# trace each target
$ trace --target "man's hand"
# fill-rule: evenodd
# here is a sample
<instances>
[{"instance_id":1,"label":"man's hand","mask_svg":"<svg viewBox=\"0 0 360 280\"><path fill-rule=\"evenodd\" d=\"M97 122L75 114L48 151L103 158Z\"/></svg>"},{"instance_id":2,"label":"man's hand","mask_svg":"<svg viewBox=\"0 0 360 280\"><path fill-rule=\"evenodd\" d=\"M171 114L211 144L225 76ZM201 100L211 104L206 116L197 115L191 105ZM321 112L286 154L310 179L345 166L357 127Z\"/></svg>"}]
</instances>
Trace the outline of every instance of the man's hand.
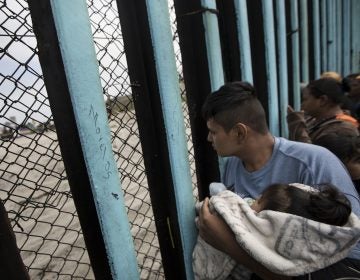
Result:
<instances>
[{"instance_id":1,"label":"man's hand","mask_svg":"<svg viewBox=\"0 0 360 280\"><path fill-rule=\"evenodd\" d=\"M199 217L197 223L199 229L199 233L202 238L208 243L217 249L226 253L230 253L231 249L238 246L234 235L230 228L220 216L211 213L209 207L209 198L205 198L205 199L199 213Z\"/></svg>"},{"instance_id":2,"label":"man's hand","mask_svg":"<svg viewBox=\"0 0 360 280\"><path fill-rule=\"evenodd\" d=\"M217 249L227 254L231 257L238 263L243 265L249 269L249 270L254 272L263 279L268 280L289 280L292 278L275 274L270 271L247 254L240 246L237 242L234 233L220 216L211 213L209 207L209 199L205 198L201 207L197 221L197 225L199 229L199 233L205 241Z\"/></svg>"}]
</instances>

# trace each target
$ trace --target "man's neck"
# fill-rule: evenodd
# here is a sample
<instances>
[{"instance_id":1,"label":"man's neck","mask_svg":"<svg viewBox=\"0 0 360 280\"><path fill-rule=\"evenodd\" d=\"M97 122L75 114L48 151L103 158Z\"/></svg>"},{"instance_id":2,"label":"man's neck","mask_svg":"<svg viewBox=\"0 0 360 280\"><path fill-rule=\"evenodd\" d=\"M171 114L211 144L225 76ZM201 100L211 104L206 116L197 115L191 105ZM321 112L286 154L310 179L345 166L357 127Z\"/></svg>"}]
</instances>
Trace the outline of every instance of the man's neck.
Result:
<instances>
[{"instance_id":1,"label":"man's neck","mask_svg":"<svg viewBox=\"0 0 360 280\"><path fill-rule=\"evenodd\" d=\"M259 136L252 138L254 139L249 139L249 144L245 151L241 157L245 168L247 171L252 172L256 171L262 168L270 159L272 155L275 142L275 138L269 133L266 135Z\"/></svg>"}]
</instances>

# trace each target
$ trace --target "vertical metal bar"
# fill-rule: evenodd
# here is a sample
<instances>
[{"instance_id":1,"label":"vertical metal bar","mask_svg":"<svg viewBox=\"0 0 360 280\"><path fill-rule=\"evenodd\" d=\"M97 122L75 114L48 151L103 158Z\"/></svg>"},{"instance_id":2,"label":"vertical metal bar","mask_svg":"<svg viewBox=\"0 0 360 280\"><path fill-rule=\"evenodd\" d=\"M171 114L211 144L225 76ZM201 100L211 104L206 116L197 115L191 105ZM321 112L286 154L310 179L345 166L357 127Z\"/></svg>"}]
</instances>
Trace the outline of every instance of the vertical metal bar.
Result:
<instances>
[{"instance_id":1,"label":"vertical metal bar","mask_svg":"<svg viewBox=\"0 0 360 280\"><path fill-rule=\"evenodd\" d=\"M321 38L320 33L320 13L319 0L313 0L313 6L312 4L313 14L313 38L314 46L313 44L314 52L314 74L315 80L319 78L321 74L321 67L320 46L320 42Z\"/></svg>"},{"instance_id":2,"label":"vertical metal bar","mask_svg":"<svg viewBox=\"0 0 360 280\"><path fill-rule=\"evenodd\" d=\"M194 221L195 219L195 205L192 190L192 183L189 166L185 133L179 88L179 84L175 61L168 9L167 0L157 1L146 0L149 19L149 23L154 51L154 55L156 67L165 125L169 152L171 170L174 183L174 189L182 243L183 254L186 272L186 279L193 279L192 262L192 252L195 244L197 233Z\"/></svg>"},{"instance_id":3,"label":"vertical metal bar","mask_svg":"<svg viewBox=\"0 0 360 280\"><path fill-rule=\"evenodd\" d=\"M308 31L308 13L307 0L300 0L300 24L301 46L301 82L307 83L309 80L309 52Z\"/></svg>"},{"instance_id":4,"label":"vertical metal bar","mask_svg":"<svg viewBox=\"0 0 360 280\"><path fill-rule=\"evenodd\" d=\"M240 60L241 66L242 80L247 81L253 83L252 63L251 56L250 38L249 33L248 19L247 10L247 5L246 0L234 0L236 17L237 19L237 29L239 45L240 53Z\"/></svg>"},{"instance_id":5,"label":"vertical metal bar","mask_svg":"<svg viewBox=\"0 0 360 280\"><path fill-rule=\"evenodd\" d=\"M129 73L132 88L132 92L145 165L145 170L147 178L157 232L165 275L166 279L186 279L186 274L183 253L182 239L180 231L173 180L169 155L169 151L159 90L159 84L154 52L150 31L147 9L145 1L139 1L117 0L118 9Z\"/></svg>"},{"instance_id":6,"label":"vertical metal bar","mask_svg":"<svg viewBox=\"0 0 360 280\"><path fill-rule=\"evenodd\" d=\"M328 67L328 71L336 71L336 45L335 30L336 26L335 11L335 0L328 0L327 5L327 23L328 27L327 31L327 47L328 51L327 55Z\"/></svg>"},{"instance_id":7,"label":"vertical metal bar","mask_svg":"<svg viewBox=\"0 0 360 280\"><path fill-rule=\"evenodd\" d=\"M112 278L104 241L102 234L94 200L91 189L90 180L81 146L79 134L76 125L73 106L71 100L62 58L59 46L59 42L49 0L29 0L28 2L31 14L34 31L36 36L39 50L38 54L42 69L51 108L66 172L83 233L85 242L92 266L96 278L110 279Z\"/></svg>"},{"instance_id":8,"label":"vertical metal bar","mask_svg":"<svg viewBox=\"0 0 360 280\"><path fill-rule=\"evenodd\" d=\"M360 21L359 17L360 9L360 2L357 0L352 0L352 16L351 14L352 24L351 31L352 41L351 45L352 51L352 73L356 73L360 71L360 34L359 29Z\"/></svg>"},{"instance_id":9,"label":"vertical metal bar","mask_svg":"<svg viewBox=\"0 0 360 280\"><path fill-rule=\"evenodd\" d=\"M94 197L110 265L114 279L135 279L139 278L137 262L122 192L117 167L113 156L110 133L98 70L98 63L96 57L90 25L86 1L79 1L64 0L60 1L51 1L51 7L53 12L56 29L58 33L61 53L64 61L64 66L83 152Z\"/></svg>"},{"instance_id":10,"label":"vertical metal bar","mask_svg":"<svg viewBox=\"0 0 360 280\"><path fill-rule=\"evenodd\" d=\"M328 30L327 21L327 0L321 0L321 26L320 30L321 38L321 72L329 71L328 70L328 63L327 56L328 58L327 37L327 28Z\"/></svg>"},{"instance_id":11,"label":"vertical metal bar","mask_svg":"<svg viewBox=\"0 0 360 280\"><path fill-rule=\"evenodd\" d=\"M285 3L284 0L279 0L275 2L276 6L277 26L277 41L278 51L279 77L279 85L280 107L281 134L284 137L288 137L288 128L286 119L287 113L287 107L289 103L288 96L288 86L287 63L287 56L286 33Z\"/></svg>"},{"instance_id":12,"label":"vertical metal bar","mask_svg":"<svg viewBox=\"0 0 360 280\"><path fill-rule=\"evenodd\" d=\"M342 16L343 24L342 23L343 28L342 30L343 36L343 63L341 73L342 71L343 76L347 76L350 72L350 64L351 66L350 59L350 41L351 23L350 25L351 19L351 14L350 5L351 1L342 1L343 9L343 18Z\"/></svg>"},{"instance_id":13,"label":"vertical metal bar","mask_svg":"<svg viewBox=\"0 0 360 280\"><path fill-rule=\"evenodd\" d=\"M275 37L274 21L273 4L271 1L263 0L262 2L264 22L264 32L265 48L266 66L268 89L269 111L269 127L271 132L275 135L279 135L279 115L278 94L277 77L276 60Z\"/></svg>"},{"instance_id":14,"label":"vertical metal bar","mask_svg":"<svg viewBox=\"0 0 360 280\"><path fill-rule=\"evenodd\" d=\"M203 14L203 19L205 31L206 44L207 48L207 54L209 66L211 86L212 91L216 90L224 84L224 73L221 52L221 48L219 32L217 16L209 11L205 11ZM201 0L203 8L211 10L216 10L216 4L215 0Z\"/></svg>"},{"instance_id":15,"label":"vertical metal bar","mask_svg":"<svg viewBox=\"0 0 360 280\"><path fill-rule=\"evenodd\" d=\"M177 29L178 33L182 59L183 74L184 78L191 128L195 160L197 184L200 201L210 194L208 187L211 182L219 181L220 176L218 166L218 159L216 153L211 146L207 139L208 130L200 112L205 99L211 91L209 68L207 58L205 36L203 24L202 13L194 13L192 12L201 10L201 4L200 0L174 0L177 23Z\"/></svg>"},{"instance_id":16,"label":"vertical metal bar","mask_svg":"<svg viewBox=\"0 0 360 280\"><path fill-rule=\"evenodd\" d=\"M293 98L294 108L296 111L300 110L300 102L301 98L300 94L300 74L299 41L299 34L298 11L298 0L291 0L290 6L291 12L291 29L292 47L293 77Z\"/></svg>"},{"instance_id":17,"label":"vertical metal bar","mask_svg":"<svg viewBox=\"0 0 360 280\"><path fill-rule=\"evenodd\" d=\"M336 8L334 12L335 12L336 24L335 34L336 42L336 70L338 73L342 73L343 55L343 50L342 46L344 38L343 31L342 33L343 22L342 17L343 19L342 1L344 0L336 0L335 4Z\"/></svg>"},{"instance_id":18,"label":"vertical metal bar","mask_svg":"<svg viewBox=\"0 0 360 280\"><path fill-rule=\"evenodd\" d=\"M219 89L224 83L224 74L222 58L221 51L221 47L219 31L217 16L209 11L211 10L216 10L216 4L215 0L201 0L202 5L205 12L203 14L203 20L205 31L205 37L207 50L207 54L211 86L212 91ZM219 157L219 164L220 174L223 174L226 158Z\"/></svg>"}]
</instances>

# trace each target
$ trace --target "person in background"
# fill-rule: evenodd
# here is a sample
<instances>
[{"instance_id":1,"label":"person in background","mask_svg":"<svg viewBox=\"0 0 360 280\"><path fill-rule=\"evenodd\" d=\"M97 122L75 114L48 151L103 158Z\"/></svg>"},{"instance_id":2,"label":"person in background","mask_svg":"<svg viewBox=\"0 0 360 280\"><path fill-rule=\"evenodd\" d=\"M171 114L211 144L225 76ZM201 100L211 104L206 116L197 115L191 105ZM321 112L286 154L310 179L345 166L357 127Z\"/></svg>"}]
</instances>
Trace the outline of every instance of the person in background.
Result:
<instances>
[{"instance_id":1,"label":"person in background","mask_svg":"<svg viewBox=\"0 0 360 280\"><path fill-rule=\"evenodd\" d=\"M309 143L316 141L316 139L325 135L336 131L344 135L359 135L359 124L357 120L351 116L343 112L342 105L346 99L343 91L341 85L333 79L326 78L312 81L305 87L302 93L302 100L301 107L302 111L296 113L290 105L288 108L288 114L287 118L289 133L289 139L291 140Z\"/></svg>"},{"instance_id":2,"label":"person in background","mask_svg":"<svg viewBox=\"0 0 360 280\"><path fill-rule=\"evenodd\" d=\"M360 73L354 73L347 76L343 79L342 84L343 89L346 93L346 95L350 101L350 107L349 105L351 115L355 117L358 120L360 120Z\"/></svg>"},{"instance_id":3,"label":"person in background","mask_svg":"<svg viewBox=\"0 0 360 280\"><path fill-rule=\"evenodd\" d=\"M328 78L333 79L339 83L341 83L343 79L341 75L338 73L334 71L326 71L328 72L323 72L320 77L321 78Z\"/></svg>"},{"instance_id":4,"label":"person in background","mask_svg":"<svg viewBox=\"0 0 360 280\"><path fill-rule=\"evenodd\" d=\"M257 198L265 189L269 185L275 183L289 184L295 182L307 185L330 184L341 187L340 191L345 194L351 203L353 212L360 217L359 198L349 175L340 160L325 148L315 145L291 141L283 138L273 136L268 129L265 111L257 97L254 87L246 82L233 82L224 85L207 97L202 108L202 113L209 130L208 139L219 156L227 158L222 176L222 183L226 186L233 188L239 196ZM259 264L237 244L234 234L222 219L210 213L209 208L209 201L206 197L199 214L198 224L200 236L209 244L228 255L264 279L289 279L283 276L275 274ZM360 247L358 243L346 258L330 267L320 270L323 275L355 276L360 277L359 273L349 268L349 266L360 272Z\"/></svg>"},{"instance_id":5,"label":"person in background","mask_svg":"<svg viewBox=\"0 0 360 280\"><path fill-rule=\"evenodd\" d=\"M314 142L314 144L322 146L326 148L336 155L345 165L352 179L356 189L360 194L360 136L355 136L343 135L335 132L319 138Z\"/></svg>"}]
</instances>

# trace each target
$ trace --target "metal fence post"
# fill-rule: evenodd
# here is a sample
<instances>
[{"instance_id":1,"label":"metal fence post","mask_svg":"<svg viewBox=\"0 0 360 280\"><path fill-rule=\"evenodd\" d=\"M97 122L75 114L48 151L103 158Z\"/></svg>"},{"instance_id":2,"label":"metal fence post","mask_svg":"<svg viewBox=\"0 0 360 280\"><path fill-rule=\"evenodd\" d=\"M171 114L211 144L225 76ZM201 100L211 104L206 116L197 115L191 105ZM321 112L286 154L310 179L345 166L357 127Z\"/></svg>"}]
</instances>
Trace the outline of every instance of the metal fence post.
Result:
<instances>
[{"instance_id":1,"label":"metal fence post","mask_svg":"<svg viewBox=\"0 0 360 280\"><path fill-rule=\"evenodd\" d=\"M38 53L43 72L46 87L57 133L60 147L70 187L79 218L85 241L95 277L103 277L106 279L111 279L111 273L109 264L107 260L107 255L93 198L89 179L77 129L64 69L55 27L49 0L32 0L28 1L32 19L34 31L37 38L39 53Z\"/></svg>"},{"instance_id":2,"label":"metal fence post","mask_svg":"<svg viewBox=\"0 0 360 280\"><path fill-rule=\"evenodd\" d=\"M35 1L30 3L32 10L34 21L38 21L37 32L39 40L42 44L39 48L44 47L43 62L42 67L46 71L45 82L49 77L49 95L54 94L53 105L57 115L56 126L64 116L64 112L58 111L56 92L60 89L53 86L56 82L48 76L53 75L47 68L55 67L62 78L60 88L67 99L66 113L70 113L72 129L65 134L74 134L80 138L74 140L77 145L70 150L62 149L65 159L67 152L74 153L74 148L78 149L78 155L76 159L85 170L81 171L86 183L87 203L91 205L92 216L82 221L82 226L85 227L84 234L86 238L88 224L96 226L96 241L101 244L92 244L95 240L88 240L87 244L93 255L92 262L96 277L111 279L139 279L132 238L130 233L126 211L124 205L118 171L113 157L107 118L100 82L97 63L85 1L45 1L41 3ZM56 54L57 64L53 65L46 64L51 59L48 48L51 42L57 50ZM44 21L50 24L52 28L44 35ZM81 210L77 203L80 219L89 212ZM41 20L44 6L46 8L47 18ZM72 175L71 169L75 165L66 167ZM58 132L60 139L62 131L61 125ZM75 200L85 198L74 195ZM48 41L47 34L51 37L52 41ZM98 256L102 256L105 260L100 260ZM80 186L72 186L73 190ZM71 143L63 142L64 146ZM109 272L108 266L111 270L111 276ZM100 232L99 227L101 228L102 238Z\"/></svg>"},{"instance_id":3,"label":"metal fence post","mask_svg":"<svg viewBox=\"0 0 360 280\"><path fill-rule=\"evenodd\" d=\"M271 1L263 0L262 3L264 22L264 31L265 49L266 65L266 69L268 88L269 117L269 128L272 133L277 136L279 135L279 119L278 96L277 76L276 61L275 38L273 4Z\"/></svg>"},{"instance_id":4,"label":"metal fence post","mask_svg":"<svg viewBox=\"0 0 360 280\"><path fill-rule=\"evenodd\" d=\"M172 175L173 166L171 166L170 149L167 136L160 92L165 90L165 86L160 84L157 64L164 60L168 60L169 56L159 58L154 49L150 30L149 15L145 1L137 1L117 0L118 9L124 42L125 51L127 59L137 121L138 125L150 195L152 204L164 271L166 279L186 279L187 275L183 243L187 240L182 238L182 227L180 223L182 212L178 213L176 208L181 207L176 197L175 181ZM172 76L169 86L173 92L175 87L180 85L176 78L176 86ZM191 211L194 215L193 198L186 202L191 205L186 211ZM168 137L178 137L178 134L169 133ZM178 128L178 116L177 121L174 128ZM172 97L174 92L169 93ZM184 188L188 188L187 184Z\"/></svg>"},{"instance_id":5,"label":"metal fence post","mask_svg":"<svg viewBox=\"0 0 360 280\"><path fill-rule=\"evenodd\" d=\"M301 47L301 82L305 82L305 83L309 82L309 47L308 32L309 34L308 25L308 7L307 0L300 0L300 25Z\"/></svg>"},{"instance_id":6,"label":"metal fence post","mask_svg":"<svg viewBox=\"0 0 360 280\"><path fill-rule=\"evenodd\" d=\"M344 1L342 2L343 8L343 15L342 19L343 21L342 25L343 41L343 45L342 47L343 51L342 56L343 54L343 62L341 71L343 76L347 76L351 72L350 67L351 66L350 59L351 55L350 51L351 31L351 5L350 1Z\"/></svg>"},{"instance_id":7,"label":"metal fence post","mask_svg":"<svg viewBox=\"0 0 360 280\"><path fill-rule=\"evenodd\" d=\"M321 1L320 6L321 25L320 26L321 46L321 72L328 71L328 53L327 42L328 38L327 33L328 26L327 25L327 11L326 13L327 7L327 0L319 0Z\"/></svg>"},{"instance_id":8,"label":"metal fence post","mask_svg":"<svg viewBox=\"0 0 360 280\"><path fill-rule=\"evenodd\" d=\"M358 14L360 13L360 2L356 0L352 0L351 5L351 21L352 19L351 26L351 34L352 38L351 42L352 62L352 73L355 73L360 71L360 41L359 28L360 22Z\"/></svg>"},{"instance_id":9,"label":"metal fence post","mask_svg":"<svg viewBox=\"0 0 360 280\"><path fill-rule=\"evenodd\" d=\"M241 61L240 60L241 66L242 80L247 81L253 83L252 61L251 56L250 37L249 33L248 18L248 14L246 0L234 0L236 17L237 26L237 30L239 45Z\"/></svg>"},{"instance_id":10,"label":"metal fence post","mask_svg":"<svg viewBox=\"0 0 360 280\"><path fill-rule=\"evenodd\" d=\"M292 67L293 75L293 106L296 111L300 110L300 67L299 40L298 5L298 0L291 0L290 4L291 14L291 27L292 49L292 63L293 69Z\"/></svg>"},{"instance_id":11,"label":"metal fence post","mask_svg":"<svg viewBox=\"0 0 360 280\"><path fill-rule=\"evenodd\" d=\"M339 74L343 75L342 71L343 67L343 44L344 40L343 25L343 18L344 12L342 8L342 2L347 2L340 0L336 0L335 5L335 17L336 27L335 31L336 31L335 35L336 43L336 72L341 73Z\"/></svg>"},{"instance_id":12,"label":"metal fence post","mask_svg":"<svg viewBox=\"0 0 360 280\"><path fill-rule=\"evenodd\" d=\"M287 58L286 25L285 4L284 0L277 0L276 3L277 29L277 37L278 57L279 65L278 69L279 73L279 95L280 101L279 105L280 111L281 136L286 137L288 136L288 127L286 119L287 113L287 107L289 103L288 98L288 83Z\"/></svg>"},{"instance_id":13,"label":"metal fence post","mask_svg":"<svg viewBox=\"0 0 360 280\"><path fill-rule=\"evenodd\" d=\"M327 12L327 47L328 53L327 51L328 70L326 71L336 71L336 39L335 37L336 21L335 15L336 17L335 8L335 0L328 0L327 4L327 8L326 12Z\"/></svg>"},{"instance_id":14,"label":"metal fence post","mask_svg":"<svg viewBox=\"0 0 360 280\"><path fill-rule=\"evenodd\" d=\"M182 58L184 80L190 119L195 158L197 181L197 186L200 200L209 195L208 185L212 182L220 180L218 162L218 158L215 152L207 140L208 129L204 120L201 115L201 107L206 97L211 91L211 86L209 68L209 64L207 59L205 33L202 16L202 8L200 0L175 0L174 2L177 21L177 27Z\"/></svg>"},{"instance_id":15,"label":"metal fence post","mask_svg":"<svg viewBox=\"0 0 360 280\"><path fill-rule=\"evenodd\" d=\"M314 78L317 79L320 77L321 73L321 60L320 43L321 39L320 28L320 13L319 0L313 0L312 11L313 27L312 25L313 35L313 43L314 53L313 57L314 61L314 69L313 74L314 72Z\"/></svg>"},{"instance_id":16,"label":"metal fence post","mask_svg":"<svg viewBox=\"0 0 360 280\"><path fill-rule=\"evenodd\" d=\"M171 172L174 184L174 193L181 239L183 256L185 267L186 279L190 280L194 278L192 267L192 253L195 243L197 235L197 231L195 225L195 203L192 191L192 183L187 153L187 147L185 135L185 130L183 122L184 117L182 112L180 92L179 91L179 81L175 63L175 58L173 46L167 2L166 0L156 1L147 0L146 3L149 20L149 24L155 61L156 71L158 82L167 141L168 146ZM219 75L216 71L214 75Z\"/></svg>"}]
</instances>

